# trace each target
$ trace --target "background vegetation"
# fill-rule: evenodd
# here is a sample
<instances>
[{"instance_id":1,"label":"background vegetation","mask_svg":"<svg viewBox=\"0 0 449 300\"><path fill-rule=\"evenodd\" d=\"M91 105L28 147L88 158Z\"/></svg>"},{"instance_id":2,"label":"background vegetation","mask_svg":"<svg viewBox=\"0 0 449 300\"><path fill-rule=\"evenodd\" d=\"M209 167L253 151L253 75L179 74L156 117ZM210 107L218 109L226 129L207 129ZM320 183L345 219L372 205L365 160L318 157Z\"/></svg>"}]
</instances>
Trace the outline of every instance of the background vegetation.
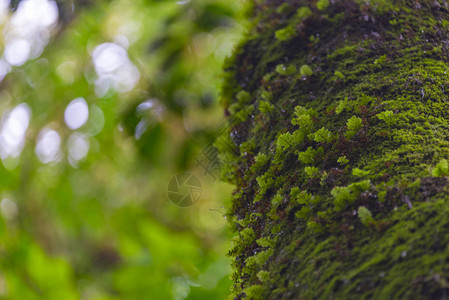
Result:
<instances>
[{"instance_id":1,"label":"background vegetation","mask_svg":"<svg viewBox=\"0 0 449 300\"><path fill-rule=\"evenodd\" d=\"M0 299L220 299L228 296L230 264L225 254L229 247L224 212L231 186L216 182L195 164L195 157L215 136L223 121L223 113L217 103L222 63L243 32L243 4L238 0L194 0L188 1L125 0L97 1L0 0L0 23L3 33L0 42L0 109L2 113L0 131ZM180 208L167 201L167 184L173 175L188 170L200 178L203 188L201 200L190 208Z\"/></svg>"}]
</instances>

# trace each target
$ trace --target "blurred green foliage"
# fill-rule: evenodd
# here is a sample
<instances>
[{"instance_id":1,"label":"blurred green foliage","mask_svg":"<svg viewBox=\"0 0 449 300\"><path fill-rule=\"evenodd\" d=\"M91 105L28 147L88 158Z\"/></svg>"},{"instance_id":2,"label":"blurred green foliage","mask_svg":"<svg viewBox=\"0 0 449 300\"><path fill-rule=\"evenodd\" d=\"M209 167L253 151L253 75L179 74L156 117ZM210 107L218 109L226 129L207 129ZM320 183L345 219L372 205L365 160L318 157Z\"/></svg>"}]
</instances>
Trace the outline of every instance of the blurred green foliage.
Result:
<instances>
[{"instance_id":1,"label":"blurred green foliage","mask_svg":"<svg viewBox=\"0 0 449 300\"><path fill-rule=\"evenodd\" d=\"M244 4L239 0L207 0L175 1L126 0L84 1L58 1L59 22L49 27L50 39L42 54L14 66L5 64L6 53L0 63L8 73L0 83L0 110L3 114L0 128L0 225L0 299L225 299L229 290L229 260L225 257L229 239L223 214L231 188L204 175L195 164L195 156L213 138L223 119L218 99L222 63L242 34ZM172 176L186 170L198 175L203 185L202 198L195 206L180 209L167 200L167 184ZM70 101L82 97L89 111L87 122L77 129L69 128L65 113ZM9 11L0 15L0 26L5 31L0 46L5 52L12 39L6 32L11 31L11 21L26 1L48 2L46 0L11 1ZM30 119L23 142L12 154L8 152L8 125L13 134L20 134L26 121L23 117L28 110ZM21 114L17 120L12 117L19 106ZM18 54L13 51L9 60L18 59Z\"/></svg>"}]
</instances>

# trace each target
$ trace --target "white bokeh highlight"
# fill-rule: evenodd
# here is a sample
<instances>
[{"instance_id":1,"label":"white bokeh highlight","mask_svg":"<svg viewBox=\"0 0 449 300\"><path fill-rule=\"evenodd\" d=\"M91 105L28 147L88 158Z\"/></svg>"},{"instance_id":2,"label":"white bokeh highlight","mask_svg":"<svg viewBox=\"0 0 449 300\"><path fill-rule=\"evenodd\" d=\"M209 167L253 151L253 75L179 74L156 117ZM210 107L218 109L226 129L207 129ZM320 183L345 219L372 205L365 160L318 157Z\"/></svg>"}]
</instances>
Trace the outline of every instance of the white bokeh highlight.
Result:
<instances>
[{"instance_id":1,"label":"white bokeh highlight","mask_svg":"<svg viewBox=\"0 0 449 300\"><path fill-rule=\"evenodd\" d=\"M136 66L129 59L126 49L122 46L115 43L103 43L95 48L92 54L93 63L98 77L95 82L97 96L103 97L111 88L120 93L128 92L134 88L140 78L140 74Z\"/></svg>"},{"instance_id":2,"label":"white bokeh highlight","mask_svg":"<svg viewBox=\"0 0 449 300\"><path fill-rule=\"evenodd\" d=\"M19 211L17 206L15 202L8 198L3 198L0 203L0 211L4 218L9 221L13 221L17 216Z\"/></svg>"},{"instance_id":3,"label":"white bokeh highlight","mask_svg":"<svg viewBox=\"0 0 449 300\"><path fill-rule=\"evenodd\" d=\"M79 132L75 132L70 135L70 136L67 143L68 147L68 160L70 164L74 167L78 166L79 161L83 160L87 155L89 150L90 145L89 141L88 136Z\"/></svg>"},{"instance_id":4,"label":"white bokeh highlight","mask_svg":"<svg viewBox=\"0 0 449 300\"><path fill-rule=\"evenodd\" d=\"M2 117L0 131L0 157L3 161L9 157L18 157L22 151L25 141L25 136L30 122L31 112L27 104L22 103L18 105L13 109L4 113Z\"/></svg>"},{"instance_id":5,"label":"white bokeh highlight","mask_svg":"<svg viewBox=\"0 0 449 300\"><path fill-rule=\"evenodd\" d=\"M87 104L85 100L81 97L75 99L69 103L66 109L64 114L64 118L65 122L70 129L74 130L79 128L85 124L88 119L89 113L89 109Z\"/></svg>"},{"instance_id":6,"label":"white bokeh highlight","mask_svg":"<svg viewBox=\"0 0 449 300\"><path fill-rule=\"evenodd\" d=\"M4 42L3 61L11 66L21 66L30 59L39 57L48 43L50 38L50 30L56 23L58 19L58 8L55 1L43 0L24 0L20 2L16 11L11 14L7 8L10 1L0 0L0 24L4 22L4 27L3 34ZM10 69L0 65L0 80L4 79L3 78Z\"/></svg>"},{"instance_id":7,"label":"white bokeh highlight","mask_svg":"<svg viewBox=\"0 0 449 300\"><path fill-rule=\"evenodd\" d=\"M55 161L59 160L61 156L60 148L61 144L61 139L59 135L55 130L49 128L45 128L41 130L41 131L38 137L37 146L36 144L35 152L41 162L45 164Z\"/></svg>"},{"instance_id":8,"label":"white bokeh highlight","mask_svg":"<svg viewBox=\"0 0 449 300\"><path fill-rule=\"evenodd\" d=\"M4 52L4 57L7 62L13 66L19 66L23 64L28 60L30 53L31 48L30 44L26 39L20 38L16 38L11 40L6 44Z\"/></svg>"},{"instance_id":9,"label":"white bokeh highlight","mask_svg":"<svg viewBox=\"0 0 449 300\"><path fill-rule=\"evenodd\" d=\"M2 24L6 21L8 14L8 9L10 1L8 0L0 0L0 24Z\"/></svg>"}]
</instances>

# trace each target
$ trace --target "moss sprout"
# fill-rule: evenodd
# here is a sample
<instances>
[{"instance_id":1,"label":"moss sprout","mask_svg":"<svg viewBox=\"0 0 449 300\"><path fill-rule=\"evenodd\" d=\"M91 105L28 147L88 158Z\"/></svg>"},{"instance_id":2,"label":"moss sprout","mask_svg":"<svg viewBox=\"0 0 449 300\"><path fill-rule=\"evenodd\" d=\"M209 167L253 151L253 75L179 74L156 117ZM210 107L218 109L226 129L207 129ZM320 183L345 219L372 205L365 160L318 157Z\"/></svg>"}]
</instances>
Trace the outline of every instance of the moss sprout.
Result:
<instances>
[{"instance_id":1,"label":"moss sprout","mask_svg":"<svg viewBox=\"0 0 449 300\"><path fill-rule=\"evenodd\" d=\"M270 278L271 277L269 272L262 270L257 273L257 275L258 279L263 282L265 282L269 280Z\"/></svg>"},{"instance_id":2,"label":"moss sprout","mask_svg":"<svg viewBox=\"0 0 449 300\"><path fill-rule=\"evenodd\" d=\"M274 184L274 180L269 172L268 172L263 175L259 177L257 177L257 181L259 185L260 189L260 194L265 194L267 190L268 189Z\"/></svg>"},{"instance_id":3,"label":"moss sprout","mask_svg":"<svg viewBox=\"0 0 449 300\"><path fill-rule=\"evenodd\" d=\"M381 56L373 62L375 63L373 64L379 64L379 65L384 63L385 62L387 57L386 56L385 54Z\"/></svg>"},{"instance_id":4,"label":"moss sprout","mask_svg":"<svg viewBox=\"0 0 449 300\"><path fill-rule=\"evenodd\" d=\"M268 238L264 237L266 238L261 238L256 241L258 245L260 245L262 247L273 247L275 245L275 241L272 239Z\"/></svg>"},{"instance_id":5,"label":"moss sprout","mask_svg":"<svg viewBox=\"0 0 449 300\"><path fill-rule=\"evenodd\" d=\"M259 104L259 111L265 114L272 112L274 109L274 105L267 101L260 101Z\"/></svg>"},{"instance_id":6,"label":"moss sprout","mask_svg":"<svg viewBox=\"0 0 449 300\"><path fill-rule=\"evenodd\" d=\"M309 7L305 6L303 6L298 9L296 14L300 21L301 19L301 21L308 17L312 15L312 12Z\"/></svg>"},{"instance_id":7,"label":"moss sprout","mask_svg":"<svg viewBox=\"0 0 449 300\"><path fill-rule=\"evenodd\" d=\"M309 77L313 75L313 70L307 65L302 65L300 68L300 74L304 76L308 76Z\"/></svg>"},{"instance_id":8,"label":"moss sprout","mask_svg":"<svg viewBox=\"0 0 449 300\"><path fill-rule=\"evenodd\" d=\"M354 168L352 171L352 174L357 177L364 177L370 174L370 171L368 170L362 170L358 168Z\"/></svg>"},{"instance_id":9,"label":"moss sprout","mask_svg":"<svg viewBox=\"0 0 449 300\"><path fill-rule=\"evenodd\" d=\"M291 8L290 4L288 3L283 3L283 4L279 6L276 10L277 13L280 14L284 14L288 12Z\"/></svg>"},{"instance_id":10,"label":"moss sprout","mask_svg":"<svg viewBox=\"0 0 449 300\"><path fill-rule=\"evenodd\" d=\"M345 157L347 156L342 156L338 158L337 161L338 163L344 165L349 163L349 160Z\"/></svg>"},{"instance_id":11,"label":"moss sprout","mask_svg":"<svg viewBox=\"0 0 449 300\"><path fill-rule=\"evenodd\" d=\"M319 143L330 143L334 140L335 136L329 130L324 127L323 127L314 133L309 135L309 139L310 138L316 142Z\"/></svg>"},{"instance_id":12,"label":"moss sprout","mask_svg":"<svg viewBox=\"0 0 449 300\"><path fill-rule=\"evenodd\" d=\"M268 91L264 90L263 90L261 94L262 99L267 101L271 101L273 97L272 93Z\"/></svg>"},{"instance_id":13,"label":"moss sprout","mask_svg":"<svg viewBox=\"0 0 449 300\"><path fill-rule=\"evenodd\" d=\"M375 115L381 120L382 120L389 126L393 125L394 121L394 115L393 111L387 110Z\"/></svg>"},{"instance_id":14,"label":"moss sprout","mask_svg":"<svg viewBox=\"0 0 449 300\"><path fill-rule=\"evenodd\" d=\"M366 226L369 226L373 224L374 222L374 220L370 211L364 206L360 206L358 209L357 214L358 212L358 216L363 224Z\"/></svg>"},{"instance_id":15,"label":"moss sprout","mask_svg":"<svg viewBox=\"0 0 449 300\"><path fill-rule=\"evenodd\" d=\"M281 75L286 76L293 75L297 70L295 65L291 64L287 67L283 64L280 64L276 66L276 72Z\"/></svg>"},{"instance_id":16,"label":"moss sprout","mask_svg":"<svg viewBox=\"0 0 449 300\"><path fill-rule=\"evenodd\" d=\"M263 291L264 290L262 286L260 285L252 285L246 288L245 287L244 293L248 299L262 299Z\"/></svg>"},{"instance_id":17,"label":"moss sprout","mask_svg":"<svg viewBox=\"0 0 449 300\"><path fill-rule=\"evenodd\" d=\"M235 117L236 115L236 120L243 122L247 120L247 119L253 112L255 110L254 105L248 105L243 109L237 112L236 111Z\"/></svg>"},{"instance_id":18,"label":"moss sprout","mask_svg":"<svg viewBox=\"0 0 449 300\"><path fill-rule=\"evenodd\" d=\"M317 150L312 147L308 147L306 151L300 152L298 154L298 160L305 164L314 164L317 160L316 158L324 153L324 149L321 147L317 148L319 149Z\"/></svg>"},{"instance_id":19,"label":"moss sprout","mask_svg":"<svg viewBox=\"0 0 449 300\"><path fill-rule=\"evenodd\" d=\"M329 5L329 0L318 0L318 3L317 1L316 5L319 10L325 10Z\"/></svg>"},{"instance_id":20,"label":"moss sprout","mask_svg":"<svg viewBox=\"0 0 449 300\"><path fill-rule=\"evenodd\" d=\"M350 111L352 107L349 106L349 104L348 97L345 97L345 99L340 101L336 108L335 112L338 114L342 113L345 109L346 110Z\"/></svg>"},{"instance_id":21,"label":"moss sprout","mask_svg":"<svg viewBox=\"0 0 449 300\"><path fill-rule=\"evenodd\" d=\"M255 158L255 162L252 167L252 170L255 171L259 170L267 164L269 160L269 158L266 154L262 153L259 153Z\"/></svg>"},{"instance_id":22,"label":"moss sprout","mask_svg":"<svg viewBox=\"0 0 449 300\"><path fill-rule=\"evenodd\" d=\"M436 177L440 177L449 176L449 165L447 160L445 159L441 159L432 171L432 176Z\"/></svg>"},{"instance_id":23,"label":"moss sprout","mask_svg":"<svg viewBox=\"0 0 449 300\"><path fill-rule=\"evenodd\" d=\"M250 95L247 91L242 90L238 92L236 96L237 99L239 104L243 104L247 103L251 100L251 96Z\"/></svg>"},{"instance_id":24,"label":"moss sprout","mask_svg":"<svg viewBox=\"0 0 449 300\"><path fill-rule=\"evenodd\" d=\"M346 132L346 136L349 140L350 139L355 136L360 129L362 129L363 126L362 119L356 116L352 116L347 122L347 125L348 131Z\"/></svg>"},{"instance_id":25,"label":"moss sprout","mask_svg":"<svg viewBox=\"0 0 449 300\"><path fill-rule=\"evenodd\" d=\"M275 36L277 40L282 41L287 41L293 38L296 34L296 32L293 26L287 26L286 28L280 29L275 32Z\"/></svg>"},{"instance_id":26,"label":"moss sprout","mask_svg":"<svg viewBox=\"0 0 449 300\"><path fill-rule=\"evenodd\" d=\"M293 125L297 125L304 133L308 133L313 129L314 125L314 123L310 114L309 113L306 113L302 114L297 114L295 119L294 117L291 122Z\"/></svg>"},{"instance_id":27,"label":"moss sprout","mask_svg":"<svg viewBox=\"0 0 449 300\"><path fill-rule=\"evenodd\" d=\"M311 166L307 166L309 167L305 167L304 171L310 179L316 178L320 176L320 173L318 168Z\"/></svg>"},{"instance_id":28,"label":"moss sprout","mask_svg":"<svg viewBox=\"0 0 449 300\"><path fill-rule=\"evenodd\" d=\"M334 74L337 78L341 80L345 79L345 75L340 71L335 71Z\"/></svg>"}]
</instances>

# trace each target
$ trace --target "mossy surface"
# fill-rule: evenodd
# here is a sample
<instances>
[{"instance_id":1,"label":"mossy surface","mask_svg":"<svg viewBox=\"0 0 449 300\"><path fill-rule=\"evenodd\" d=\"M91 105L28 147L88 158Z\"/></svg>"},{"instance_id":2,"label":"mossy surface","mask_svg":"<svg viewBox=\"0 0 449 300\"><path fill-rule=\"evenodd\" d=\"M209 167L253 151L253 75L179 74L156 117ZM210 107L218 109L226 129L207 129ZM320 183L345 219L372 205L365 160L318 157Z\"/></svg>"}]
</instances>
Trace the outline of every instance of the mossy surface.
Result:
<instances>
[{"instance_id":1,"label":"mossy surface","mask_svg":"<svg viewBox=\"0 0 449 300\"><path fill-rule=\"evenodd\" d=\"M229 254L234 257L234 265L232 297L256 299L439 299L449 296L449 194L447 186L449 146L449 71L448 63L449 8L445 1L390 1L386 0L368 1L293 1L268 0L255 2L254 11L254 24L248 35L226 67L227 73L222 99L231 115L232 126L223 138L239 149L231 152L225 143L217 144L224 162L222 178L236 185L229 214L238 233Z\"/></svg>"}]
</instances>

